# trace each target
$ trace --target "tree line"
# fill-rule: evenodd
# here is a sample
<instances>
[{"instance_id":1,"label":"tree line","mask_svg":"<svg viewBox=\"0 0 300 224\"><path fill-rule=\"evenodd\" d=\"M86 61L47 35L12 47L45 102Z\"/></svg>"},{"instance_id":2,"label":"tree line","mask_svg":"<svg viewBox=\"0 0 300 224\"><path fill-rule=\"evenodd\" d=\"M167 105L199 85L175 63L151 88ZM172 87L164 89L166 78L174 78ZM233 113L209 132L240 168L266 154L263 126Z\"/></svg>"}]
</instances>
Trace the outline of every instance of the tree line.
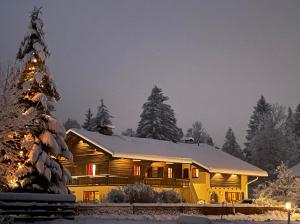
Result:
<instances>
[{"instance_id":1,"label":"tree line","mask_svg":"<svg viewBox=\"0 0 300 224\"><path fill-rule=\"evenodd\" d=\"M233 129L229 127L226 133L224 143L221 149L225 152L259 167L267 171L272 175L276 168L283 162L289 166L297 164L300 160L300 103L294 111L290 108L286 109L283 105L275 104L271 104L267 102L264 96L261 96L254 107L253 112L249 120L246 138L243 148L238 144ZM177 142L184 141L193 144L205 143L214 146L214 143L212 138L205 129L200 121L195 121L189 129L184 134L182 129L177 126L177 122L174 111L170 105L165 102L170 98L166 97L161 88L154 86L147 100L142 107L142 112L136 130L129 128L121 133L125 136L147 138ZM85 115L85 121L82 127L89 131L97 131L101 125L110 125L112 116L103 101L102 99L96 115L97 116L93 116L90 107ZM81 126L77 122L77 129Z\"/></svg>"}]
</instances>

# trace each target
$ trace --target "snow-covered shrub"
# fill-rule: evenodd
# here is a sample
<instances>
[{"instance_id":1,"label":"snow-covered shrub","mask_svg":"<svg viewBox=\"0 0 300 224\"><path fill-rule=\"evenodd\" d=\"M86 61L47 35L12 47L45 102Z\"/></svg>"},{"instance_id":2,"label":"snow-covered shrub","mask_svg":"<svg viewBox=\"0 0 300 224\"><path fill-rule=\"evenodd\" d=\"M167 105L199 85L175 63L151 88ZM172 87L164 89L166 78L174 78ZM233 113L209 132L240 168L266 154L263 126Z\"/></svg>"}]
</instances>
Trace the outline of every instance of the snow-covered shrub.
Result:
<instances>
[{"instance_id":1,"label":"snow-covered shrub","mask_svg":"<svg viewBox=\"0 0 300 224\"><path fill-rule=\"evenodd\" d=\"M108 193L107 197L107 201L109 202L116 203L124 203L128 202L128 198L127 196L122 189L113 189Z\"/></svg>"},{"instance_id":2,"label":"snow-covered shrub","mask_svg":"<svg viewBox=\"0 0 300 224\"><path fill-rule=\"evenodd\" d=\"M142 184L137 184L133 185L129 185L125 187L124 188L124 193L127 195L129 204L130 203L153 203L157 202L156 198L157 194L153 189L151 186Z\"/></svg>"},{"instance_id":3,"label":"snow-covered shrub","mask_svg":"<svg viewBox=\"0 0 300 224\"><path fill-rule=\"evenodd\" d=\"M163 203L180 203L181 201L181 196L174 190L164 190L158 193L158 202Z\"/></svg>"},{"instance_id":4,"label":"snow-covered shrub","mask_svg":"<svg viewBox=\"0 0 300 224\"><path fill-rule=\"evenodd\" d=\"M14 219L12 217L5 215L0 215L0 223L3 224L14 224Z\"/></svg>"},{"instance_id":5,"label":"snow-covered shrub","mask_svg":"<svg viewBox=\"0 0 300 224\"><path fill-rule=\"evenodd\" d=\"M258 204L274 205L278 205L283 204L288 201L297 204L300 202L300 186L291 172L287 167L287 166L282 163L281 165L277 167L275 173L276 177L273 181L269 181L263 184L260 184L254 191L256 199L255 202Z\"/></svg>"}]
</instances>

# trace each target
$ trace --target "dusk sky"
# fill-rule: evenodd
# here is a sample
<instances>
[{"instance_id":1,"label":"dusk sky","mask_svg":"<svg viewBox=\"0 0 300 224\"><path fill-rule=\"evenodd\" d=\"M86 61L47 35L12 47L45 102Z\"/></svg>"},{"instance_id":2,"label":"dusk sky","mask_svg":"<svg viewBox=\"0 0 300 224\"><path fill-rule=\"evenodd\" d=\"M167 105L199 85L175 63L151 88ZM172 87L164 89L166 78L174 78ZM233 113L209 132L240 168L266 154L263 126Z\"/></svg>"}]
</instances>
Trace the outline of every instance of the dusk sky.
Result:
<instances>
[{"instance_id":1,"label":"dusk sky","mask_svg":"<svg viewBox=\"0 0 300 224\"><path fill-rule=\"evenodd\" d=\"M48 63L61 96L55 115L63 122L69 117L82 123L87 110L90 106L95 114L102 97L114 117L113 122L117 129L122 131L128 128L136 129L144 103L155 84L170 98L167 102L174 109L179 126L185 131L197 120L201 121L218 146L222 146L227 128L232 127L242 147L244 142L245 131L254 106L261 95L265 96L268 102L281 104L295 108L300 101L300 1L278 0L206 0L117 0L85 0L79 1L71 0L31 1L1 0L0 5L0 63L5 65L9 61L13 62L19 46L27 30L29 22L29 13L35 5L43 7L43 17L47 41L51 54Z\"/></svg>"}]
</instances>

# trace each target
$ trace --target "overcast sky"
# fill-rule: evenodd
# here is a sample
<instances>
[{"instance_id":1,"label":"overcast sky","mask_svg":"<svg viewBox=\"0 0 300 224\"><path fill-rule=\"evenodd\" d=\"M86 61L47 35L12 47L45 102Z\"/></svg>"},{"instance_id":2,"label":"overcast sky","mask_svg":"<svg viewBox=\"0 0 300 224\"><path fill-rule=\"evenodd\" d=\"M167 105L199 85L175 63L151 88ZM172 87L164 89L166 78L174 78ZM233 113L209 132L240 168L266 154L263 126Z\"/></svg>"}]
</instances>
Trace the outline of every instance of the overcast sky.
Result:
<instances>
[{"instance_id":1,"label":"overcast sky","mask_svg":"<svg viewBox=\"0 0 300 224\"><path fill-rule=\"evenodd\" d=\"M253 109L260 95L264 95L269 103L278 103L295 108L300 101L300 1L264 0L209 0L205 1L197 0L117 0L84 0L80 1L70 0L32 1L1 0L0 5L0 62L14 61L15 55L27 29L29 22L29 13L34 5L43 7L43 17L47 41L51 54L48 64L62 98L57 107L56 116L63 122L68 116L83 123L85 111L91 106L95 114L96 107L102 97L114 117L113 122L117 129L136 128L142 108L154 85L158 85L169 98L168 102L175 111L179 126L185 131L196 120L201 121L219 147L223 144L225 133L228 127L232 127L240 143L244 142L245 131Z\"/></svg>"}]
</instances>

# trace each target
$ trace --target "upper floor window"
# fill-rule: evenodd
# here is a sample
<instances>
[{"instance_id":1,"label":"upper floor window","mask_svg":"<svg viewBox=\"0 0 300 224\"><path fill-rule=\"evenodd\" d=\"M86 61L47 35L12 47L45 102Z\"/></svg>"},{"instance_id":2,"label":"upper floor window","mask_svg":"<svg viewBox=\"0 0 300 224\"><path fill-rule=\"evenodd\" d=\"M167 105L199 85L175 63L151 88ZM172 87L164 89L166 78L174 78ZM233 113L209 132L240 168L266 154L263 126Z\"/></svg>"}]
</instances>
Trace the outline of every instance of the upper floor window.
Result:
<instances>
[{"instance_id":1,"label":"upper floor window","mask_svg":"<svg viewBox=\"0 0 300 224\"><path fill-rule=\"evenodd\" d=\"M88 164L87 167L87 175L91 176L95 176L96 174L96 164Z\"/></svg>"},{"instance_id":2,"label":"upper floor window","mask_svg":"<svg viewBox=\"0 0 300 224\"><path fill-rule=\"evenodd\" d=\"M193 168L192 171L192 177L194 178L198 178L199 176L199 169L197 168Z\"/></svg>"},{"instance_id":3,"label":"upper floor window","mask_svg":"<svg viewBox=\"0 0 300 224\"><path fill-rule=\"evenodd\" d=\"M134 176L140 176L140 166L136 165L134 165L133 172L134 172Z\"/></svg>"},{"instance_id":4,"label":"upper floor window","mask_svg":"<svg viewBox=\"0 0 300 224\"><path fill-rule=\"evenodd\" d=\"M173 178L173 168L169 167L168 170L168 178Z\"/></svg>"}]
</instances>

